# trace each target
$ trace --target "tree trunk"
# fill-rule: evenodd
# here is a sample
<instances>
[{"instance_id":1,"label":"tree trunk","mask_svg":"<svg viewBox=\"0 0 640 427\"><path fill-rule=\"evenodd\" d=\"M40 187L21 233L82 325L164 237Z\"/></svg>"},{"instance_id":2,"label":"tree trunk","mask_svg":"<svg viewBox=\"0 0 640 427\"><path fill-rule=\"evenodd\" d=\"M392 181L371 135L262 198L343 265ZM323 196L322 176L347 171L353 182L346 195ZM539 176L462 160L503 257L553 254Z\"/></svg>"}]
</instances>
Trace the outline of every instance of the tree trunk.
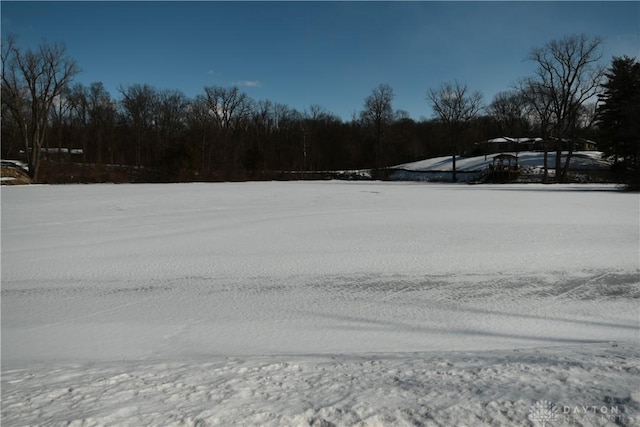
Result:
<instances>
[{"instance_id":1,"label":"tree trunk","mask_svg":"<svg viewBox=\"0 0 640 427\"><path fill-rule=\"evenodd\" d=\"M60 120L60 123L57 130L58 130L57 134L58 144L58 150L59 162L61 165L62 161L62 123ZM71 157L70 149L68 153L69 159L70 162L70 155Z\"/></svg>"},{"instance_id":2,"label":"tree trunk","mask_svg":"<svg viewBox=\"0 0 640 427\"><path fill-rule=\"evenodd\" d=\"M558 139L557 144L556 150L555 169L555 181L557 182L561 182L562 164L562 158L561 160L562 152L562 143L561 139Z\"/></svg>"},{"instance_id":3,"label":"tree trunk","mask_svg":"<svg viewBox=\"0 0 640 427\"><path fill-rule=\"evenodd\" d=\"M452 182L457 182L457 178L456 161L456 151L454 148L454 152L452 158Z\"/></svg>"},{"instance_id":4,"label":"tree trunk","mask_svg":"<svg viewBox=\"0 0 640 427\"><path fill-rule=\"evenodd\" d=\"M544 162L543 171L544 169L543 178L543 183L548 183L548 146L546 141L542 143L544 143Z\"/></svg>"},{"instance_id":5,"label":"tree trunk","mask_svg":"<svg viewBox=\"0 0 640 427\"><path fill-rule=\"evenodd\" d=\"M30 158L29 163L29 174L31 178L32 182L37 182L39 173L40 160L40 156L38 155L39 147L35 146L38 144L34 144L31 148Z\"/></svg>"},{"instance_id":6,"label":"tree trunk","mask_svg":"<svg viewBox=\"0 0 640 427\"><path fill-rule=\"evenodd\" d=\"M380 161L381 151L381 121L378 121L376 125L377 126L376 133L376 149L375 158L376 156L375 163L376 169L380 169L381 165Z\"/></svg>"},{"instance_id":7,"label":"tree trunk","mask_svg":"<svg viewBox=\"0 0 640 427\"><path fill-rule=\"evenodd\" d=\"M457 131L455 128L452 130L453 134L453 139L452 144L453 148L452 163L452 182L456 183L457 181L457 177L456 158L457 152L458 138Z\"/></svg>"},{"instance_id":8,"label":"tree trunk","mask_svg":"<svg viewBox=\"0 0 640 427\"><path fill-rule=\"evenodd\" d=\"M569 146L568 154L562 171L562 182L566 182L567 181L568 171L570 165L570 161L573 153L573 143L570 143Z\"/></svg>"},{"instance_id":9,"label":"tree trunk","mask_svg":"<svg viewBox=\"0 0 640 427\"><path fill-rule=\"evenodd\" d=\"M44 137L40 135L40 130L37 125L34 126L35 130L31 136L31 152L27 152L29 156L29 173L31 178L33 182L37 182L39 173L40 159L41 158L40 153L43 143Z\"/></svg>"}]
</instances>

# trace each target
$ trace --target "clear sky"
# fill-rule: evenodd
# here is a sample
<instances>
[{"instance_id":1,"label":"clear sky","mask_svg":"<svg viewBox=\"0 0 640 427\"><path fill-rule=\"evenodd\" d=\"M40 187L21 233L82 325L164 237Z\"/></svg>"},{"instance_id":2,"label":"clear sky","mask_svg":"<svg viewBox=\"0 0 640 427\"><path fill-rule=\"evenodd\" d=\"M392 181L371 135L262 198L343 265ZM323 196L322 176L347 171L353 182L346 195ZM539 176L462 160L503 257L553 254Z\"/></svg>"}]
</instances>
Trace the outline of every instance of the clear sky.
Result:
<instances>
[{"instance_id":1,"label":"clear sky","mask_svg":"<svg viewBox=\"0 0 640 427\"><path fill-rule=\"evenodd\" d=\"M1 2L2 34L15 33L21 46L36 46L40 41L63 42L82 70L75 80L86 84L102 81L113 97L119 98L118 85L147 83L158 88L179 89L190 97L203 93L205 85L238 86L254 99L265 99L286 104L302 111L317 103L346 120L363 108L363 101L379 83L389 84L395 91L394 108L406 110L415 119L432 116L431 109L426 99L426 90L455 79L483 93L488 103L498 91L508 89L520 78L531 74L535 65L526 59L531 48L566 35L584 33L604 36L604 62L609 65L612 55L640 56L640 2L217 2Z\"/></svg>"}]
</instances>

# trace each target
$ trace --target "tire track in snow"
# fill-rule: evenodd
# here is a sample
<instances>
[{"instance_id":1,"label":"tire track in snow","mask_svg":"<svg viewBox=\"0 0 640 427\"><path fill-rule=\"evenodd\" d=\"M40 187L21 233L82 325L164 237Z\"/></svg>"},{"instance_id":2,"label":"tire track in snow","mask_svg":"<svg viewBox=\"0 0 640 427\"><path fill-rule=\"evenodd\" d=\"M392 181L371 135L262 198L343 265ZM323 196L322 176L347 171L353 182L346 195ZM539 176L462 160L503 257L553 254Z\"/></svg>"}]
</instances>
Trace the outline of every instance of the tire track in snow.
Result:
<instances>
[{"instance_id":1,"label":"tire track in snow","mask_svg":"<svg viewBox=\"0 0 640 427\"><path fill-rule=\"evenodd\" d=\"M135 299L130 302L121 304L105 309L93 312L94 313L69 318L54 322L44 323L46 324L36 325L24 328L25 331L29 331L43 329L56 326L73 323L82 320L90 319L108 313L120 310L124 308L142 304L155 299L159 299L164 297L164 295L155 295L140 299ZM177 293L180 289L176 289L171 293Z\"/></svg>"}]
</instances>

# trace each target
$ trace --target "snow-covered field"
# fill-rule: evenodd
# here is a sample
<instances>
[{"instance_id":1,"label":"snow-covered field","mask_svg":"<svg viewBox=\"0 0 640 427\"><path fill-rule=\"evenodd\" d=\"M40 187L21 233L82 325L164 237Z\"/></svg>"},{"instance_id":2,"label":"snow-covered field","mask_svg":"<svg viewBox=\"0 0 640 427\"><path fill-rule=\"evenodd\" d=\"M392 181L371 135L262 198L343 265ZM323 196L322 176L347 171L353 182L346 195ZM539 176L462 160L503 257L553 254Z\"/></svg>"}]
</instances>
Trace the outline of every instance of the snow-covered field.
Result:
<instances>
[{"instance_id":1,"label":"snow-covered field","mask_svg":"<svg viewBox=\"0 0 640 427\"><path fill-rule=\"evenodd\" d=\"M32 186L2 188L2 425L543 425L640 425L639 195L617 192L613 186L481 186L364 182L289 182L155 185Z\"/></svg>"}]
</instances>

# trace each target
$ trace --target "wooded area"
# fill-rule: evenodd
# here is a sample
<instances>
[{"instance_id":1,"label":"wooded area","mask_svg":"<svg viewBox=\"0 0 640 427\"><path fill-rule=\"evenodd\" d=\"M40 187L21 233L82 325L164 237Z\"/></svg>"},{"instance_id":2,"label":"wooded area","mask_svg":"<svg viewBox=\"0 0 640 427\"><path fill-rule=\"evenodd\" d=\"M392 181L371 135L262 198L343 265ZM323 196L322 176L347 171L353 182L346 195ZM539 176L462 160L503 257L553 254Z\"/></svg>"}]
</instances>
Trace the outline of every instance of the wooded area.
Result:
<instances>
[{"instance_id":1,"label":"wooded area","mask_svg":"<svg viewBox=\"0 0 640 427\"><path fill-rule=\"evenodd\" d=\"M534 75L523 79L511 89L497 94L487 106L481 94L456 81L425 91L425 107L432 105L435 117L417 121L393 106L393 88L381 83L363 101L360 112L346 121L318 105L299 111L277 101L252 99L237 87L206 86L201 93L191 99L178 90L154 88L144 83L118 87L118 94L109 93L100 81L87 85L72 82L80 70L75 61L67 56L63 45L43 43L37 50L21 49L12 36L2 45L2 158L27 161L32 179L37 182L63 182L70 179L83 182L122 181L205 181L290 178L296 173L379 168L441 155L482 153L476 142L504 135L554 137L559 140L583 137L603 140L603 147L617 147L606 152L620 156L627 166L638 167L638 129L629 123L622 139L615 131L612 102L629 104L622 114L634 114L638 107L638 65L635 59L614 58L614 66L608 75L600 60L600 37L570 36L532 49L530 58L538 67ZM637 74L627 77L627 95L602 95L611 91L622 61ZM601 94L602 119L610 124L597 126L596 96Z\"/></svg>"}]
</instances>

